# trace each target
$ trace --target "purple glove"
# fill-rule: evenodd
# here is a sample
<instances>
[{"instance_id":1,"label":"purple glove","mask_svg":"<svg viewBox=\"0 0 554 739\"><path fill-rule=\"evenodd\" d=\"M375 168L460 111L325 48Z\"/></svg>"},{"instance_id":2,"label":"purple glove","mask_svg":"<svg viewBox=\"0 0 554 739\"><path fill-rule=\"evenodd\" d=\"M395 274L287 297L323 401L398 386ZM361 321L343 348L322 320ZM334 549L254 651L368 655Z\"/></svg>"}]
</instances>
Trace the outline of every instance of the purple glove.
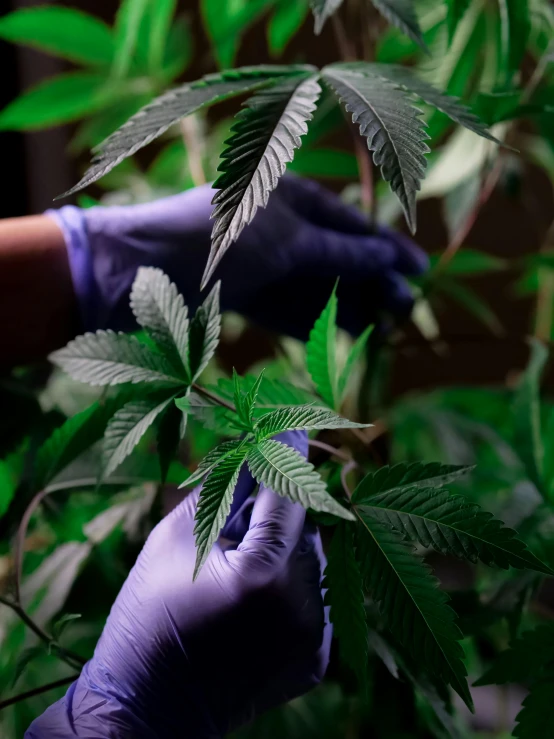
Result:
<instances>
[{"instance_id":1,"label":"purple glove","mask_svg":"<svg viewBox=\"0 0 554 739\"><path fill-rule=\"evenodd\" d=\"M339 324L356 335L383 312L402 318L409 316L412 306L411 293L402 275L419 275L427 266L427 257L409 238L381 227L370 235L366 219L352 207L346 206L333 194L311 181L286 175L272 195L266 210L261 210L224 257L216 272L216 278L222 278L222 305L224 310L234 310L274 330L304 338L329 297L336 279L339 275ZM68 248L75 287L82 310L85 331L103 328L131 331L136 326L129 307L129 294L138 266L159 266L177 285L190 307L194 308L201 300L199 285L206 264L210 246L212 199L214 192L209 184L163 200L134 206L96 207L84 210L71 206L48 212L62 228Z\"/></svg>"},{"instance_id":2,"label":"purple glove","mask_svg":"<svg viewBox=\"0 0 554 739\"><path fill-rule=\"evenodd\" d=\"M305 509L262 487L253 505L248 499L256 484L245 467L240 474L233 507L219 543L215 544L195 583L192 578L196 553L193 532L198 489L190 495L154 529L114 604L93 657L63 699L49 708L29 729L25 739L105 739L158 739L219 737L267 709L306 692L321 680L328 662L331 632L326 620L320 586L324 559L317 530L305 522ZM288 432L277 438L307 455L307 438L304 432Z\"/></svg>"}]
</instances>

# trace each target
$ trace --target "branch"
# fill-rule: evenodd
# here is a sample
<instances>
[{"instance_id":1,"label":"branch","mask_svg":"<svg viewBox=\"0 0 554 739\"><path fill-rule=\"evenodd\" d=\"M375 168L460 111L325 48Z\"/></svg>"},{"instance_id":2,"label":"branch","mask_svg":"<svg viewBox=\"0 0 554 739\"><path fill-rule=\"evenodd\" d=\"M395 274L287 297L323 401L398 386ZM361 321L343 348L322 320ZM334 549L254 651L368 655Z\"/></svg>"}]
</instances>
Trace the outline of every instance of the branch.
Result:
<instances>
[{"instance_id":1,"label":"branch","mask_svg":"<svg viewBox=\"0 0 554 739\"><path fill-rule=\"evenodd\" d=\"M10 706L54 689L73 683L79 676L78 673L58 680L16 695L0 702L0 711Z\"/></svg>"}]
</instances>

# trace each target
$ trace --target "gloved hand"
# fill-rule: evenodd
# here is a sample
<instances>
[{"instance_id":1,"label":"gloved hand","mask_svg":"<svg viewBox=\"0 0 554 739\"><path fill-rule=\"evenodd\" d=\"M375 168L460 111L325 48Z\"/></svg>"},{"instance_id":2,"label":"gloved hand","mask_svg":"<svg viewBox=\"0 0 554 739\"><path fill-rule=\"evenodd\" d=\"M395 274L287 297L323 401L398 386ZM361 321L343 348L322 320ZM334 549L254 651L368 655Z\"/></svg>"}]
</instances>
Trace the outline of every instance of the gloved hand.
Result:
<instances>
[{"instance_id":1,"label":"gloved hand","mask_svg":"<svg viewBox=\"0 0 554 739\"><path fill-rule=\"evenodd\" d=\"M326 622L320 586L323 566L321 543L316 529L305 523L304 509L262 487L253 506L248 499L255 485L246 468L241 471L232 510L221 539L213 548L195 583L191 580L196 556L193 531L198 490L187 497L151 534L114 605L93 657L63 699L49 708L29 729L25 739L106 739L157 739L221 737L225 732L244 723L262 711L306 692L322 678L328 661L331 632ZM303 432L288 432L277 438L307 455L307 435Z\"/></svg>"},{"instance_id":2,"label":"gloved hand","mask_svg":"<svg viewBox=\"0 0 554 739\"><path fill-rule=\"evenodd\" d=\"M352 207L346 206L333 194L311 181L286 175L270 198L266 209L261 210L224 257L214 276L222 281L222 309L236 311L269 328L304 339L327 300L339 275L339 324L355 335L384 312L403 318L409 316L413 299L402 275L417 275L426 269L426 256L409 238L380 226L370 235L366 218ZM142 265L160 267L175 282L192 309L203 299L198 290L210 248L212 199L214 192L209 184L163 200L134 206L95 207L83 210L70 205L47 213L61 225L68 248L75 287L82 311L85 331L106 328L131 331L135 326L127 298L138 267Z\"/></svg>"}]
</instances>

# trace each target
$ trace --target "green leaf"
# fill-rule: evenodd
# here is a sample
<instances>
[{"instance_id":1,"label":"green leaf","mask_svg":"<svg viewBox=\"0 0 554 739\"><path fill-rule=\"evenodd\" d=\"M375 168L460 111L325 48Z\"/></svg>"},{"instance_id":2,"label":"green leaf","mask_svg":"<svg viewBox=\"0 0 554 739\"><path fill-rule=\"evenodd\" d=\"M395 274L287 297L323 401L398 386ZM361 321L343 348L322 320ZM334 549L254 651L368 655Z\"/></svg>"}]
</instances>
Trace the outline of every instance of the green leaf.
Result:
<instances>
[{"instance_id":1,"label":"green leaf","mask_svg":"<svg viewBox=\"0 0 554 739\"><path fill-rule=\"evenodd\" d=\"M550 662L554 661L554 623L545 623L532 630L526 631L512 644L510 648L500 653L493 664L473 685L479 686L492 684L521 683L528 683L542 677L544 670Z\"/></svg>"},{"instance_id":2,"label":"green leaf","mask_svg":"<svg viewBox=\"0 0 554 739\"><path fill-rule=\"evenodd\" d=\"M317 511L326 512L347 520L354 520L353 515L339 504L327 491L325 483L309 462L296 450L278 441L272 440L265 440L251 447L247 457L250 470L257 481L281 495L289 498L293 501L301 503L306 509L311 508Z\"/></svg>"},{"instance_id":3,"label":"green leaf","mask_svg":"<svg viewBox=\"0 0 554 739\"><path fill-rule=\"evenodd\" d=\"M498 0L501 23L501 69L506 75L506 82L511 82L515 72L519 71L527 46L531 29L530 11L529 0Z\"/></svg>"},{"instance_id":4,"label":"green leaf","mask_svg":"<svg viewBox=\"0 0 554 739\"><path fill-rule=\"evenodd\" d=\"M312 393L284 380L271 380L264 375L258 391L257 405L254 409L255 418L265 414L269 410L295 405L314 403L317 399ZM233 382L227 378L220 378L216 386L206 387L227 402L233 402ZM242 378L242 385L245 390L250 390L257 378L253 375L247 375Z\"/></svg>"},{"instance_id":5,"label":"green leaf","mask_svg":"<svg viewBox=\"0 0 554 739\"><path fill-rule=\"evenodd\" d=\"M445 490L408 488L376 494L365 500L361 507L365 516L377 520L386 527L394 529L405 538L418 542L425 547L432 547L438 552L474 562L480 561L489 566L495 565L504 569L510 566L521 569L532 569L549 575L554 573L531 553L523 542L516 538L516 532L504 526L489 513L460 495L455 495Z\"/></svg>"},{"instance_id":6,"label":"green leaf","mask_svg":"<svg viewBox=\"0 0 554 739\"><path fill-rule=\"evenodd\" d=\"M184 438L186 432L188 416L177 408L175 404L171 403L164 411L159 424L157 436L157 449L160 465L161 483L165 484L172 463L176 457L180 440Z\"/></svg>"},{"instance_id":7,"label":"green leaf","mask_svg":"<svg viewBox=\"0 0 554 739\"><path fill-rule=\"evenodd\" d=\"M371 0L373 4L377 9L389 22L397 27L422 48L425 52L430 53L424 40L414 5L414 0Z\"/></svg>"},{"instance_id":8,"label":"green leaf","mask_svg":"<svg viewBox=\"0 0 554 739\"><path fill-rule=\"evenodd\" d=\"M301 430L356 428L367 428L370 424L361 424L350 421L338 415L333 411L323 408L318 408L311 405L304 405L287 408L278 409L262 416L258 421L255 430L258 442L272 437L287 430Z\"/></svg>"},{"instance_id":9,"label":"green leaf","mask_svg":"<svg viewBox=\"0 0 554 739\"><path fill-rule=\"evenodd\" d=\"M248 432L251 432L253 423L252 418L255 401L263 375L263 370L256 380L249 393L243 393L241 386L240 378L233 367L234 403L241 428Z\"/></svg>"},{"instance_id":10,"label":"green leaf","mask_svg":"<svg viewBox=\"0 0 554 739\"><path fill-rule=\"evenodd\" d=\"M117 11L114 30L115 36L115 55L112 70L115 78L121 79L127 76L133 64L141 23L149 8L150 0L122 0Z\"/></svg>"},{"instance_id":11,"label":"green leaf","mask_svg":"<svg viewBox=\"0 0 554 739\"><path fill-rule=\"evenodd\" d=\"M426 565L416 558L408 545L394 533L375 520L361 513L359 517L358 536L358 555L364 579L371 596L377 603L388 627L395 638L407 649L422 668L432 673L452 686L472 710L472 702L466 680L466 671L463 661L463 650L460 644L462 634L456 625L454 612L447 604L447 596L438 589L438 583Z\"/></svg>"},{"instance_id":12,"label":"green leaf","mask_svg":"<svg viewBox=\"0 0 554 739\"><path fill-rule=\"evenodd\" d=\"M24 649L19 655L16 663L13 669L13 674L11 687L13 688L23 674L30 663L36 659L45 655L46 651L45 646L43 644Z\"/></svg>"},{"instance_id":13,"label":"green leaf","mask_svg":"<svg viewBox=\"0 0 554 739\"><path fill-rule=\"evenodd\" d=\"M456 276L468 276L479 275L502 270L507 268L507 261L498 257L473 249L465 248L458 251L445 267L444 273ZM431 255L430 259L432 268L437 264L442 254L437 254Z\"/></svg>"},{"instance_id":14,"label":"green leaf","mask_svg":"<svg viewBox=\"0 0 554 739\"><path fill-rule=\"evenodd\" d=\"M363 693L367 695L368 681L368 629L366 618L363 582L359 565L357 561L354 544L353 526L341 521L336 527L327 554L327 564L324 574L323 588L327 588L324 601L326 606L330 606L330 620L333 625L334 635L338 638L341 657L351 668L357 676Z\"/></svg>"},{"instance_id":15,"label":"green leaf","mask_svg":"<svg viewBox=\"0 0 554 739\"><path fill-rule=\"evenodd\" d=\"M189 375L189 330L188 309L176 287L160 269L148 267L140 267L132 287L130 298L130 304L137 321L147 332L158 346L163 355L170 360L176 371L186 381Z\"/></svg>"},{"instance_id":16,"label":"green leaf","mask_svg":"<svg viewBox=\"0 0 554 739\"><path fill-rule=\"evenodd\" d=\"M109 421L114 414L127 400L127 393L122 393L117 397L98 401L83 411L69 418L58 428L51 435L38 450L34 465L33 487L37 490L41 490L85 451L102 438Z\"/></svg>"},{"instance_id":17,"label":"green leaf","mask_svg":"<svg viewBox=\"0 0 554 739\"><path fill-rule=\"evenodd\" d=\"M363 355L370 336L375 326L369 326L358 338L354 343L350 350L344 367L338 379L337 393L339 401L343 401L349 380L353 370Z\"/></svg>"},{"instance_id":18,"label":"green leaf","mask_svg":"<svg viewBox=\"0 0 554 739\"><path fill-rule=\"evenodd\" d=\"M54 641L59 642L63 633L69 624L70 623L82 617L82 614L69 613L71 614L64 614L63 616L56 620L52 627L52 634Z\"/></svg>"},{"instance_id":19,"label":"green leaf","mask_svg":"<svg viewBox=\"0 0 554 739\"><path fill-rule=\"evenodd\" d=\"M99 19L76 9L59 6L39 5L41 6L25 8L5 15L0 19L0 37L4 40L27 45L74 62L92 65L107 65L111 63L114 53L114 41L109 27Z\"/></svg>"},{"instance_id":20,"label":"green leaf","mask_svg":"<svg viewBox=\"0 0 554 739\"><path fill-rule=\"evenodd\" d=\"M150 2L149 25L149 46L148 53L149 69L152 74L163 69L163 65L167 40L171 27L171 23L177 4L177 0L157 0L154 3Z\"/></svg>"},{"instance_id":21,"label":"green leaf","mask_svg":"<svg viewBox=\"0 0 554 739\"><path fill-rule=\"evenodd\" d=\"M31 130L53 126L69 122L90 114L104 106L113 94L108 91L105 85L106 80L104 75L91 72L71 72L44 80L36 86L26 91L0 112L0 130Z\"/></svg>"},{"instance_id":22,"label":"green leaf","mask_svg":"<svg viewBox=\"0 0 554 739\"><path fill-rule=\"evenodd\" d=\"M144 399L131 401L118 410L108 424L104 438L102 453L103 471L102 475L105 480L133 450L154 422L173 400L174 396L172 395L160 402L159 398Z\"/></svg>"},{"instance_id":23,"label":"green leaf","mask_svg":"<svg viewBox=\"0 0 554 739\"><path fill-rule=\"evenodd\" d=\"M329 17L335 13L342 4L344 0L310 0L310 5L311 5L315 20L315 26L314 30L316 35L320 34L324 24Z\"/></svg>"},{"instance_id":24,"label":"green leaf","mask_svg":"<svg viewBox=\"0 0 554 739\"><path fill-rule=\"evenodd\" d=\"M504 333L504 329L498 318L491 308L474 291L452 279L443 277L440 282L440 288L443 293L466 309L469 313L473 315L494 334L499 336Z\"/></svg>"},{"instance_id":25,"label":"green leaf","mask_svg":"<svg viewBox=\"0 0 554 739\"><path fill-rule=\"evenodd\" d=\"M447 15L446 20L448 36L448 42L451 43L453 39L458 26L469 7L472 0L447 0Z\"/></svg>"},{"instance_id":26,"label":"green leaf","mask_svg":"<svg viewBox=\"0 0 554 739\"><path fill-rule=\"evenodd\" d=\"M212 400L195 392L191 392L188 396L176 399L176 404L179 409L186 413L192 414L205 428L215 431L219 434L226 436L233 436L243 431L241 423L236 413L224 407Z\"/></svg>"},{"instance_id":27,"label":"green leaf","mask_svg":"<svg viewBox=\"0 0 554 739\"><path fill-rule=\"evenodd\" d=\"M306 364L315 387L319 395L330 407L335 408L337 404L337 381L336 358L337 329L336 324L337 308L336 285L328 302L310 333L306 348Z\"/></svg>"},{"instance_id":28,"label":"green leaf","mask_svg":"<svg viewBox=\"0 0 554 739\"><path fill-rule=\"evenodd\" d=\"M211 470L201 489L198 505L195 517L195 526L194 531L197 549L197 554L193 579L197 576L221 530L229 514L233 497L241 466L245 461L249 445L244 445L223 456Z\"/></svg>"},{"instance_id":29,"label":"green leaf","mask_svg":"<svg viewBox=\"0 0 554 739\"><path fill-rule=\"evenodd\" d=\"M538 739L538 737L547 737L551 730L554 720L554 703L552 699L554 682L552 678L533 685L529 694L523 702L522 709L516 718L517 724L513 732L513 736L519 739Z\"/></svg>"},{"instance_id":30,"label":"green leaf","mask_svg":"<svg viewBox=\"0 0 554 739\"><path fill-rule=\"evenodd\" d=\"M214 286L203 303L198 309L191 323L190 332L190 369L193 382L198 378L213 356L218 345L221 327L220 304L220 280Z\"/></svg>"},{"instance_id":31,"label":"green leaf","mask_svg":"<svg viewBox=\"0 0 554 739\"><path fill-rule=\"evenodd\" d=\"M187 487L197 483L218 464L224 461L226 457L235 454L236 450L243 442L240 440L232 440L223 442L209 452L199 464L195 472L184 481L179 487Z\"/></svg>"},{"instance_id":32,"label":"green leaf","mask_svg":"<svg viewBox=\"0 0 554 739\"><path fill-rule=\"evenodd\" d=\"M303 146L289 165L287 169L305 177L318 178L332 178L357 179L359 175L358 163L354 154L350 152L323 147L312 150L308 149Z\"/></svg>"},{"instance_id":33,"label":"green leaf","mask_svg":"<svg viewBox=\"0 0 554 739\"><path fill-rule=\"evenodd\" d=\"M541 428L540 397L540 382L542 373L548 359L548 350L539 340L533 339L531 346L531 357L514 397L513 407L516 449L525 466L528 477L541 491L543 476L544 451Z\"/></svg>"},{"instance_id":34,"label":"green leaf","mask_svg":"<svg viewBox=\"0 0 554 739\"><path fill-rule=\"evenodd\" d=\"M303 75L286 79L259 91L245 103L246 107L238 114L226 147L221 156L222 162L217 169L222 172L213 185L218 191L212 201L215 206L212 215L215 221L212 233L212 245L201 287L205 286L225 252L254 217L258 209L266 207L270 193L276 188L279 179L284 173L288 162L292 161L295 149L300 147L302 137L307 131L307 123L311 118L321 91L316 77Z\"/></svg>"},{"instance_id":35,"label":"green leaf","mask_svg":"<svg viewBox=\"0 0 554 739\"><path fill-rule=\"evenodd\" d=\"M357 486L352 496L352 502L359 504L371 503L373 496L383 492L413 490L415 488L438 488L471 471L472 467L464 466L446 465L439 463L424 463L420 462L410 463L403 462L393 466L385 466L374 472L370 472Z\"/></svg>"},{"instance_id":36,"label":"green leaf","mask_svg":"<svg viewBox=\"0 0 554 739\"><path fill-rule=\"evenodd\" d=\"M271 18L268 23L267 30L268 42L270 53L274 56L278 56L283 53L287 45L292 38L301 27L308 13L308 5L306 0L281 0L277 4Z\"/></svg>"},{"instance_id":37,"label":"green leaf","mask_svg":"<svg viewBox=\"0 0 554 739\"><path fill-rule=\"evenodd\" d=\"M195 82L185 84L159 96L143 108L103 142L97 149L92 165L78 184L61 197L74 193L99 179L122 161L161 135L171 126L186 116L208 106L270 83L282 75L299 73L295 66L260 66L241 68L207 76Z\"/></svg>"},{"instance_id":38,"label":"green leaf","mask_svg":"<svg viewBox=\"0 0 554 739\"><path fill-rule=\"evenodd\" d=\"M380 167L383 179L388 182L400 201L412 232L416 230L416 195L420 188L427 164L425 155L430 149L424 142L428 137L425 131L425 125L421 118L422 113L413 103L409 94L396 83L376 74L369 74L362 70L370 71L368 65L333 65L323 70L323 79L332 88L347 112L352 113L352 122L358 124L361 135L367 139L368 150L372 151L374 164Z\"/></svg>"},{"instance_id":39,"label":"green leaf","mask_svg":"<svg viewBox=\"0 0 554 739\"><path fill-rule=\"evenodd\" d=\"M133 383L145 382L163 385L182 385L183 379L177 376L171 364L162 356L152 350L132 335L101 330L94 334L88 333L80 336L68 343L66 347L51 354L50 360L70 375L73 379L93 385L114 385L128 382Z\"/></svg>"}]
</instances>

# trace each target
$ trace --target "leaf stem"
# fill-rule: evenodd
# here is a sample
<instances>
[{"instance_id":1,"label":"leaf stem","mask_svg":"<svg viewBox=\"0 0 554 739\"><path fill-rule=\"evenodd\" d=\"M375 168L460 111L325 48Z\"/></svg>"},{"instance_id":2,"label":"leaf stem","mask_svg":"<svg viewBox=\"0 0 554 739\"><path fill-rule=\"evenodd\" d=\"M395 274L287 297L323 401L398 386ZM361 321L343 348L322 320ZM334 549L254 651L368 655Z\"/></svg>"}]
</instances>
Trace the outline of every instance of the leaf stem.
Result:
<instances>
[{"instance_id":1,"label":"leaf stem","mask_svg":"<svg viewBox=\"0 0 554 739\"><path fill-rule=\"evenodd\" d=\"M211 400L215 403L224 407L233 412L236 412L234 405L196 383L193 383L192 388L199 394Z\"/></svg>"},{"instance_id":2,"label":"leaf stem","mask_svg":"<svg viewBox=\"0 0 554 739\"><path fill-rule=\"evenodd\" d=\"M43 685L38 687L16 695L10 698L0 701L0 711L10 706L36 696L74 682L80 675L77 673Z\"/></svg>"},{"instance_id":3,"label":"leaf stem","mask_svg":"<svg viewBox=\"0 0 554 739\"><path fill-rule=\"evenodd\" d=\"M333 446L315 439L310 439L308 443L310 447L318 448L323 450L327 452L331 455L343 460L347 463L353 462L352 457L346 453L339 449ZM356 462L353 463L357 466Z\"/></svg>"},{"instance_id":4,"label":"leaf stem","mask_svg":"<svg viewBox=\"0 0 554 739\"><path fill-rule=\"evenodd\" d=\"M340 474L342 486L349 500L351 499L352 493L349 487L347 479L348 474L358 465L354 460L352 460L344 465L341 470L341 474Z\"/></svg>"}]
</instances>

